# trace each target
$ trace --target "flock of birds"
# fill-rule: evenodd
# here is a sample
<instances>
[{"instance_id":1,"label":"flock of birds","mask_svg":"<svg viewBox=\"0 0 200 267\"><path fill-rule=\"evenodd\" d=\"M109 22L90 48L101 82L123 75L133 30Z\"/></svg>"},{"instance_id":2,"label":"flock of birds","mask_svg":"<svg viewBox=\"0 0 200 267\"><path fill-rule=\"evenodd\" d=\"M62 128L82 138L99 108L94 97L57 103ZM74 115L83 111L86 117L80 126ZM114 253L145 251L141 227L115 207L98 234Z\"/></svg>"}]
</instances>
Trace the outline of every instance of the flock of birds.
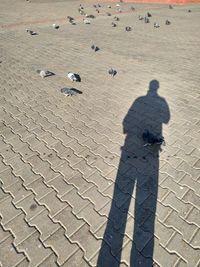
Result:
<instances>
[{"instance_id":1,"label":"flock of birds","mask_svg":"<svg viewBox=\"0 0 200 267\"><path fill-rule=\"evenodd\" d=\"M95 17L94 15L86 13L84 8L81 3L77 11L83 16L84 16L83 21L86 24L91 24L91 21L88 19L94 19ZM68 72L67 77L73 82L81 82L81 78L79 74L70 72ZM139 15L138 18L140 21L144 21L144 23L150 23L150 19L153 15L151 13L147 12L146 16L143 16ZM37 73L43 78L54 75L55 74L47 70L37 70ZM110 23L112 27L117 27L117 22L121 21L120 20L120 19L117 15L113 17L114 22ZM72 25L76 25L76 22L74 18L70 16L67 16L67 21ZM113 77L117 74L116 70L112 68L108 69L108 74ZM101 5L99 4L95 4L97 5L93 5L94 8L97 13L100 13ZM93 44L90 48L95 52L99 51L100 49L99 47ZM38 33L32 30L28 29L25 30L31 35L38 35ZM117 10L120 14L122 11L120 4L116 4ZM126 26L124 30L128 32L132 31L132 27L130 26ZM64 90L65 94L68 95L75 95L74 90L73 93L66 93L70 91ZM159 28L161 26L156 22L155 21L154 26L155 28ZM55 29L59 29L59 25L55 24L51 26ZM166 25L170 25L172 23L167 19L165 23ZM173 9L173 5L169 5L169 9ZM135 7L131 7L131 11L135 11ZM111 16L111 13L107 12L106 13L107 16ZM110 4L106 7L111 8ZM188 12L192 12L189 9Z\"/></svg>"},{"instance_id":2,"label":"flock of birds","mask_svg":"<svg viewBox=\"0 0 200 267\"><path fill-rule=\"evenodd\" d=\"M147 130L145 130L142 135L142 138L145 143L144 147L145 146L154 145L160 145L165 144L164 138L162 137L158 137L151 133ZM91 24L91 21L88 19L93 19L96 17L93 15L89 15L85 12L84 7L80 4L78 11L82 16L84 16L83 20L84 24ZM79 90L74 88L63 88L62 87L61 92L67 96L72 96L74 95L81 94L83 93ZM67 76L70 81L75 82L81 82L81 78L79 74L71 72L68 72ZM53 72L46 70L37 70L37 73L43 78L50 76L55 75ZM138 18L140 21L144 21L144 23L150 23L150 18L153 17L151 13L147 12L146 16L143 16L139 15ZM111 23L112 28L113 27L117 27L117 22L121 20L118 16L114 16L113 20L115 21ZM71 25L76 25L76 22L74 18L68 15L67 20ZM111 68L108 70L108 74L113 77L117 74L117 70ZM101 13L100 12L101 5L99 4L97 5L93 5L94 8L97 13ZM99 47L93 44L90 48L95 52L99 51L100 49ZM25 30L31 35L36 35L39 34L29 29ZM120 5L121 4L116 4L117 10L120 14L122 11ZM128 32L132 30L132 26L126 26L124 30ZM159 23L155 22L154 23L154 28L158 28L160 27ZM59 29L59 25L54 24L51 26L55 29ZM171 23L168 19L165 21L165 25L170 25ZM107 12L106 15L111 17L111 13ZM173 5L169 5L169 9L173 9ZM131 7L131 11L135 11L135 7ZM111 8L110 4L106 7ZM192 10L188 10L189 13Z\"/></svg>"}]
</instances>

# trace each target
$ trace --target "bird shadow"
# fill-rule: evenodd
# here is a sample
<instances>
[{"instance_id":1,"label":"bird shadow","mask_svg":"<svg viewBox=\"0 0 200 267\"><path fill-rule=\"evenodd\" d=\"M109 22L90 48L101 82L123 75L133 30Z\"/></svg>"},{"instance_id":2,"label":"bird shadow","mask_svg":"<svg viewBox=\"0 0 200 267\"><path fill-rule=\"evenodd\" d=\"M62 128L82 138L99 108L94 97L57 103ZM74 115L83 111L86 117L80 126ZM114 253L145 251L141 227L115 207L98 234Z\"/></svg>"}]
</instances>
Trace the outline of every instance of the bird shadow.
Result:
<instances>
[{"instance_id":1,"label":"bird shadow","mask_svg":"<svg viewBox=\"0 0 200 267\"><path fill-rule=\"evenodd\" d=\"M114 185L114 189L107 222L97 262L98 267L120 267L120 261L124 259L122 255L126 255L131 267L152 267L153 261L154 241L155 243L154 232L158 191L159 169L159 154L161 150L161 146L157 144L150 146L146 146L142 136L147 128L152 134L162 136L162 132L163 124L167 124L170 119L170 113L168 105L165 99L158 95L159 83L157 80L152 80L149 85L149 88L146 95L137 98L129 109L123 121L123 131L126 136L124 144L121 148L121 155L116 178Z\"/></svg>"}]
</instances>

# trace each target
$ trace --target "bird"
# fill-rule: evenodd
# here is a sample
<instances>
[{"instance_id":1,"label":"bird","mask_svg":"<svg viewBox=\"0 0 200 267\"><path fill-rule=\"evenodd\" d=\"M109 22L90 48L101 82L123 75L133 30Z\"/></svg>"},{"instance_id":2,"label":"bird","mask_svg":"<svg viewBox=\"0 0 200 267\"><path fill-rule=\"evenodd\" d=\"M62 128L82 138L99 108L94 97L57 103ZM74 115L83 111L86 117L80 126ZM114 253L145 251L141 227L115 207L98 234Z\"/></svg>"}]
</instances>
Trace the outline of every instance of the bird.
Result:
<instances>
[{"instance_id":1,"label":"bird","mask_svg":"<svg viewBox=\"0 0 200 267\"><path fill-rule=\"evenodd\" d=\"M115 21L119 21L120 20L119 17L115 16L114 19Z\"/></svg>"},{"instance_id":2,"label":"bird","mask_svg":"<svg viewBox=\"0 0 200 267\"><path fill-rule=\"evenodd\" d=\"M132 27L128 26L127 27L126 25L125 30L128 32L132 30Z\"/></svg>"},{"instance_id":3,"label":"bird","mask_svg":"<svg viewBox=\"0 0 200 267\"><path fill-rule=\"evenodd\" d=\"M134 11L135 11L135 9L132 5L131 10Z\"/></svg>"},{"instance_id":4,"label":"bird","mask_svg":"<svg viewBox=\"0 0 200 267\"><path fill-rule=\"evenodd\" d=\"M173 6L171 5L169 5L169 9L173 9Z\"/></svg>"},{"instance_id":5,"label":"bird","mask_svg":"<svg viewBox=\"0 0 200 267\"><path fill-rule=\"evenodd\" d=\"M46 70L37 70L36 72L43 78L50 76L55 75L53 72Z\"/></svg>"},{"instance_id":6,"label":"bird","mask_svg":"<svg viewBox=\"0 0 200 267\"><path fill-rule=\"evenodd\" d=\"M149 23L150 22L149 17L148 19L145 15L144 22L145 23Z\"/></svg>"},{"instance_id":7,"label":"bird","mask_svg":"<svg viewBox=\"0 0 200 267\"><path fill-rule=\"evenodd\" d=\"M84 24L91 24L90 20L86 19L83 19Z\"/></svg>"},{"instance_id":8,"label":"bird","mask_svg":"<svg viewBox=\"0 0 200 267\"><path fill-rule=\"evenodd\" d=\"M143 20L144 18L140 15L138 16L139 20Z\"/></svg>"},{"instance_id":9,"label":"bird","mask_svg":"<svg viewBox=\"0 0 200 267\"><path fill-rule=\"evenodd\" d=\"M85 16L86 18L90 18L94 19L96 17L94 15L90 14L91 15L86 14Z\"/></svg>"},{"instance_id":10,"label":"bird","mask_svg":"<svg viewBox=\"0 0 200 267\"><path fill-rule=\"evenodd\" d=\"M113 78L117 73L117 71L111 68L110 68L108 72Z\"/></svg>"},{"instance_id":11,"label":"bird","mask_svg":"<svg viewBox=\"0 0 200 267\"><path fill-rule=\"evenodd\" d=\"M111 13L107 12L106 11L107 16L111 16Z\"/></svg>"},{"instance_id":12,"label":"bird","mask_svg":"<svg viewBox=\"0 0 200 267\"><path fill-rule=\"evenodd\" d=\"M51 26L55 29L59 29L59 25L54 24Z\"/></svg>"},{"instance_id":13,"label":"bird","mask_svg":"<svg viewBox=\"0 0 200 267\"><path fill-rule=\"evenodd\" d=\"M116 23L112 22L112 27L116 27L118 25Z\"/></svg>"},{"instance_id":14,"label":"bird","mask_svg":"<svg viewBox=\"0 0 200 267\"><path fill-rule=\"evenodd\" d=\"M69 79L73 82L75 81L76 82L81 82L81 78L79 74L74 73L70 72L69 71L67 75Z\"/></svg>"},{"instance_id":15,"label":"bird","mask_svg":"<svg viewBox=\"0 0 200 267\"><path fill-rule=\"evenodd\" d=\"M191 13L191 10L189 8L188 13Z\"/></svg>"},{"instance_id":16,"label":"bird","mask_svg":"<svg viewBox=\"0 0 200 267\"><path fill-rule=\"evenodd\" d=\"M97 8L97 6L95 5L92 6L95 8Z\"/></svg>"},{"instance_id":17,"label":"bird","mask_svg":"<svg viewBox=\"0 0 200 267\"><path fill-rule=\"evenodd\" d=\"M67 18L70 24L72 25L76 25L76 24L73 17L69 16L67 16Z\"/></svg>"},{"instance_id":18,"label":"bird","mask_svg":"<svg viewBox=\"0 0 200 267\"><path fill-rule=\"evenodd\" d=\"M39 34L31 30L27 29L26 28L26 32L27 32L31 35L37 35Z\"/></svg>"},{"instance_id":19,"label":"bird","mask_svg":"<svg viewBox=\"0 0 200 267\"><path fill-rule=\"evenodd\" d=\"M154 28L159 28L161 26L159 24L155 22L154 24Z\"/></svg>"},{"instance_id":20,"label":"bird","mask_svg":"<svg viewBox=\"0 0 200 267\"><path fill-rule=\"evenodd\" d=\"M167 19L165 23L166 25L170 25L172 23Z\"/></svg>"},{"instance_id":21,"label":"bird","mask_svg":"<svg viewBox=\"0 0 200 267\"><path fill-rule=\"evenodd\" d=\"M119 8L117 11L120 13L123 11Z\"/></svg>"},{"instance_id":22,"label":"bird","mask_svg":"<svg viewBox=\"0 0 200 267\"><path fill-rule=\"evenodd\" d=\"M101 6L99 3L98 5L99 9Z\"/></svg>"},{"instance_id":23,"label":"bird","mask_svg":"<svg viewBox=\"0 0 200 267\"><path fill-rule=\"evenodd\" d=\"M111 6L109 5L106 7L111 8Z\"/></svg>"},{"instance_id":24,"label":"bird","mask_svg":"<svg viewBox=\"0 0 200 267\"><path fill-rule=\"evenodd\" d=\"M152 17L152 16L148 11L147 13L147 17Z\"/></svg>"},{"instance_id":25,"label":"bird","mask_svg":"<svg viewBox=\"0 0 200 267\"><path fill-rule=\"evenodd\" d=\"M145 129L142 135L142 138L145 143L144 146L154 145L157 144L155 145L160 145L165 144L165 142L164 137L159 137L151 133L150 132L150 131L146 129L146 131Z\"/></svg>"},{"instance_id":26,"label":"bird","mask_svg":"<svg viewBox=\"0 0 200 267\"><path fill-rule=\"evenodd\" d=\"M116 7L120 7L120 4L116 4Z\"/></svg>"},{"instance_id":27,"label":"bird","mask_svg":"<svg viewBox=\"0 0 200 267\"><path fill-rule=\"evenodd\" d=\"M99 9L96 9L96 12L99 13L100 13Z\"/></svg>"},{"instance_id":28,"label":"bird","mask_svg":"<svg viewBox=\"0 0 200 267\"><path fill-rule=\"evenodd\" d=\"M93 52L96 52L100 50L101 49L97 46L93 45L92 44L91 49L95 51Z\"/></svg>"},{"instance_id":29,"label":"bird","mask_svg":"<svg viewBox=\"0 0 200 267\"><path fill-rule=\"evenodd\" d=\"M75 88L62 88L61 91L61 93L65 94L67 96L73 96L78 94L82 94L82 91L79 90Z\"/></svg>"}]
</instances>

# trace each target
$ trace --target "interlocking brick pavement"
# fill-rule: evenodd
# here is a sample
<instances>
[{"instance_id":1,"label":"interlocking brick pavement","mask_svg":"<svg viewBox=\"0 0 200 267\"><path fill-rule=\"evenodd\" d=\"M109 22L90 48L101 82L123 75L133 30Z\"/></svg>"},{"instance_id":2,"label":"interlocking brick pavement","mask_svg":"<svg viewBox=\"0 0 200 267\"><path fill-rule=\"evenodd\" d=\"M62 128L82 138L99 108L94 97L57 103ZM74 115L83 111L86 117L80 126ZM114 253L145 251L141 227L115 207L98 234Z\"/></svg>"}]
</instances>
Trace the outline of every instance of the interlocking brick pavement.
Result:
<instances>
[{"instance_id":1,"label":"interlocking brick pavement","mask_svg":"<svg viewBox=\"0 0 200 267\"><path fill-rule=\"evenodd\" d=\"M55 1L51 0L11 1L1 0L0 5L0 85L0 267L22 267L29 266L96 267L153 267L200 267L200 165L199 74L200 8L199 4L188 6L175 6L172 11L166 5L157 4L121 3L122 13L117 12L116 3L111 3L111 9L103 2L98 15L93 7L94 1L81 2L88 14L93 14L97 17L91 20L91 25L85 25L78 11L80 1ZM145 127L165 136L166 144L161 151L142 146L141 134ZM60 92L60 88L74 86L84 93L73 97L66 97ZM72 84L65 76L70 70L81 74L82 83ZM54 76L42 79L36 72L37 69L48 69L55 72ZM148 25L138 19L138 15L145 15L147 11L153 13ZM116 28L110 27L115 14L121 18ZM112 79L107 72L111 66L119 72ZM67 15L75 17L76 25L70 25L66 19ZM25 32L26 27L36 31L39 35L31 36ZM91 49L92 44L99 46L101 51L94 53ZM56 31L52 27L52 23L58 23L61 27ZM152 28L155 21L161 24L159 29ZM125 27L130 25L134 29L130 32L125 32ZM167 18L173 23L168 26L164 25ZM136 8L134 12L129 9L132 5ZM105 12L110 12L113 16L107 16Z\"/></svg>"}]
</instances>

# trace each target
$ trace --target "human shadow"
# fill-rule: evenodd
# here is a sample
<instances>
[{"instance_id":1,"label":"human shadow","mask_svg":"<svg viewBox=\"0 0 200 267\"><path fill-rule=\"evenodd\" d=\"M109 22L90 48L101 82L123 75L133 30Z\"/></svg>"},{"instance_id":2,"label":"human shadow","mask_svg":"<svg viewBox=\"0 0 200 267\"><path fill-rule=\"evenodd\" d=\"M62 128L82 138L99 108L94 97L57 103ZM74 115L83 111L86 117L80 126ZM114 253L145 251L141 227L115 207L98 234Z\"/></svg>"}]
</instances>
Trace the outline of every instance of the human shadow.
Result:
<instances>
[{"instance_id":1,"label":"human shadow","mask_svg":"<svg viewBox=\"0 0 200 267\"><path fill-rule=\"evenodd\" d=\"M123 252L123 257L127 258L131 267L151 267L153 263L154 237L154 229L158 189L159 167L159 154L161 150L161 145L157 144L150 146L146 146L142 136L145 130L149 130L154 136L162 136L162 125L168 123L170 119L170 113L168 105L164 98L158 95L159 83L157 80L152 80L149 84L149 89L146 95L138 98L133 103L123 121L123 130L126 135L124 145L121 149L121 156L114 188L113 196L107 224L97 262L97 267L119 267ZM133 234L130 235L131 230Z\"/></svg>"}]
</instances>

